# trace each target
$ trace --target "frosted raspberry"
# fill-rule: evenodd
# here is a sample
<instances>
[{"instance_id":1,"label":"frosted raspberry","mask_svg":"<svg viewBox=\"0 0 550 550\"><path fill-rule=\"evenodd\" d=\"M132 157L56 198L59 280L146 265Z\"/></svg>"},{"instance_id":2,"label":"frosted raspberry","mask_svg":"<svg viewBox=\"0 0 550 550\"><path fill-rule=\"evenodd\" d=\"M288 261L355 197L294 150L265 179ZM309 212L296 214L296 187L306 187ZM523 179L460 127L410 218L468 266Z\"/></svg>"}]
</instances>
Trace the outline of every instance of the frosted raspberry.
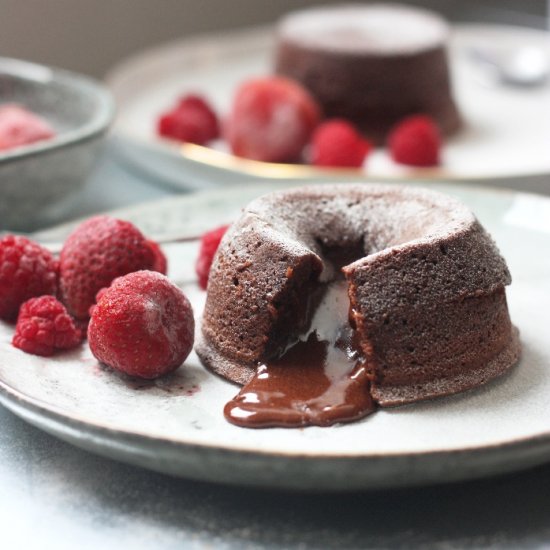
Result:
<instances>
[{"instance_id":1,"label":"frosted raspberry","mask_svg":"<svg viewBox=\"0 0 550 550\"><path fill-rule=\"evenodd\" d=\"M195 95L188 95L179 100L178 104L172 109L162 114L158 120L157 129L159 135L180 141L204 145L220 136L218 117L215 112L208 102L202 97Z\"/></svg>"},{"instance_id":2,"label":"frosted raspberry","mask_svg":"<svg viewBox=\"0 0 550 550\"><path fill-rule=\"evenodd\" d=\"M234 154L246 158L270 162L295 162L300 160L303 150L320 118L320 108L311 95L299 83L280 77L268 77L247 81L237 90L230 115L227 122L226 136Z\"/></svg>"},{"instance_id":3,"label":"frosted raspberry","mask_svg":"<svg viewBox=\"0 0 550 550\"><path fill-rule=\"evenodd\" d=\"M390 133L388 139L388 144L393 160L399 163L407 165L423 167L435 166L439 164L440 160L441 136L438 128L433 119L425 115L414 115L403 119Z\"/></svg>"},{"instance_id":4,"label":"frosted raspberry","mask_svg":"<svg viewBox=\"0 0 550 550\"><path fill-rule=\"evenodd\" d=\"M104 364L130 375L148 379L152 379L175 370L188 356L193 346L194 336L194 320L191 305L181 290L173 284L163 275L150 271L138 271L116 279L108 289L102 291L93 310L88 330L89 345L94 356Z\"/></svg>"},{"instance_id":5,"label":"frosted raspberry","mask_svg":"<svg viewBox=\"0 0 550 550\"><path fill-rule=\"evenodd\" d=\"M332 119L321 124L315 131L312 139L311 162L313 165L325 167L361 167L372 147L371 143L364 139L362 135L358 133L354 126L348 122L342 119Z\"/></svg>"},{"instance_id":6,"label":"frosted raspberry","mask_svg":"<svg viewBox=\"0 0 550 550\"><path fill-rule=\"evenodd\" d=\"M75 325L73 320L63 305L54 296L41 296L27 301L21 306L12 343L16 347L28 353L44 356L51 356L56 350L69 349L78 346L82 340L82 332Z\"/></svg>"},{"instance_id":7,"label":"frosted raspberry","mask_svg":"<svg viewBox=\"0 0 550 550\"><path fill-rule=\"evenodd\" d=\"M199 250L199 254L195 266L198 277L199 286L206 291L210 271L214 256L218 248L222 238L229 226L226 224L204 234L201 239Z\"/></svg>"},{"instance_id":8,"label":"frosted raspberry","mask_svg":"<svg viewBox=\"0 0 550 550\"><path fill-rule=\"evenodd\" d=\"M133 224L106 216L96 216L82 223L66 240L60 255L60 291L61 299L71 314L80 319L87 319L90 306L94 303L97 292L104 287L108 287L115 278L134 271L164 266L159 263L159 257L142 234Z\"/></svg>"},{"instance_id":9,"label":"frosted raspberry","mask_svg":"<svg viewBox=\"0 0 550 550\"><path fill-rule=\"evenodd\" d=\"M15 321L21 304L30 298L46 294L55 294L57 290L57 279L58 263L47 249L23 237L8 235L0 240L0 320Z\"/></svg>"}]
</instances>

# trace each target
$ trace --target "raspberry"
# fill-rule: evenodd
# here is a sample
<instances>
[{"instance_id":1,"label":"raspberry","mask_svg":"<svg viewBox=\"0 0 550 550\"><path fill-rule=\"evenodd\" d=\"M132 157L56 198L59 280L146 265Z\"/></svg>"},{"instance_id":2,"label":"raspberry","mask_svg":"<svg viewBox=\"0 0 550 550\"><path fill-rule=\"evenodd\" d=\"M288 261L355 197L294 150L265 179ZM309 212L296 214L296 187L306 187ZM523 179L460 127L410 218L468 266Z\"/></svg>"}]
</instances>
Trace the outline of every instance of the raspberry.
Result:
<instances>
[{"instance_id":1,"label":"raspberry","mask_svg":"<svg viewBox=\"0 0 550 550\"><path fill-rule=\"evenodd\" d=\"M198 278L199 286L206 291L210 271L214 256L218 248L222 238L229 226L227 225L223 225L202 235L198 256L195 267Z\"/></svg>"},{"instance_id":2,"label":"raspberry","mask_svg":"<svg viewBox=\"0 0 550 550\"><path fill-rule=\"evenodd\" d=\"M288 79L277 77L267 77L247 81L237 90L230 115L227 122L227 138L234 154L242 157L269 162L292 162L299 161L303 150L319 120L320 110L316 101L301 85Z\"/></svg>"},{"instance_id":3,"label":"raspberry","mask_svg":"<svg viewBox=\"0 0 550 550\"><path fill-rule=\"evenodd\" d=\"M189 95L180 99L177 105L169 111L161 115L158 121L157 128L158 134L162 136L180 141L193 143L203 145L219 137L220 132L218 118L214 111L204 98L194 95Z\"/></svg>"},{"instance_id":4,"label":"raspberry","mask_svg":"<svg viewBox=\"0 0 550 550\"><path fill-rule=\"evenodd\" d=\"M194 108L206 111L212 111L211 107L205 98L199 95L195 94L188 94L179 98L175 108Z\"/></svg>"},{"instance_id":5,"label":"raspberry","mask_svg":"<svg viewBox=\"0 0 550 550\"><path fill-rule=\"evenodd\" d=\"M160 247L159 244L151 240L147 240L146 243L152 251L154 255L154 261L153 265L152 270L160 273L166 275L167 273L167 259Z\"/></svg>"},{"instance_id":6,"label":"raspberry","mask_svg":"<svg viewBox=\"0 0 550 550\"><path fill-rule=\"evenodd\" d=\"M0 240L0 319L8 321L15 321L21 304L30 298L46 294L55 294L57 290L57 279L58 263L48 250L23 237L9 235Z\"/></svg>"},{"instance_id":7,"label":"raspberry","mask_svg":"<svg viewBox=\"0 0 550 550\"><path fill-rule=\"evenodd\" d=\"M312 140L311 162L313 165L327 167L359 167L363 165L365 159L372 147L371 143L364 139L357 131L351 123L341 119L333 119L323 123L315 130Z\"/></svg>"},{"instance_id":8,"label":"raspberry","mask_svg":"<svg viewBox=\"0 0 550 550\"><path fill-rule=\"evenodd\" d=\"M90 306L94 304L97 292L104 287L108 287L115 278L135 271L160 267L157 255L142 234L133 224L106 216L96 216L84 222L76 228L66 241L60 254L60 295L69 312L78 319L87 319Z\"/></svg>"},{"instance_id":9,"label":"raspberry","mask_svg":"<svg viewBox=\"0 0 550 550\"><path fill-rule=\"evenodd\" d=\"M138 271L116 279L110 287L102 292L93 311L88 330L89 345L93 354L100 362L129 375L148 379L152 379L175 370L188 356L193 346L194 334L194 320L191 305L181 290L170 282L164 275L149 271Z\"/></svg>"},{"instance_id":10,"label":"raspberry","mask_svg":"<svg viewBox=\"0 0 550 550\"><path fill-rule=\"evenodd\" d=\"M388 139L388 144L393 160L399 163L407 165L425 167L438 165L440 156L441 138L437 125L431 118L425 115L414 115L403 119L390 133Z\"/></svg>"},{"instance_id":11,"label":"raspberry","mask_svg":"<svg viewBox=\"0 0 550 550\"><path fill-rule=\"evenodd\" d=\"M16 347L28 353L44 356L52 356L55 350L68 349L75 347L82 341L82 333L75 325L71 317L64 306L54 296L41 296L27 301L21 306L12 343Z\"/></svg>"},{"instance_id":12,"label":"raspberry","mask_svg":"<svg viewBox=\"0 0 550 550\"><path fill-rule=\"evenodd\" d=\"M52 128L44 119L16 104L8 104L0 107L0 150L5 150L33 143L42 140L52 138L55 134Z\"/></svg>"}]
</instances>

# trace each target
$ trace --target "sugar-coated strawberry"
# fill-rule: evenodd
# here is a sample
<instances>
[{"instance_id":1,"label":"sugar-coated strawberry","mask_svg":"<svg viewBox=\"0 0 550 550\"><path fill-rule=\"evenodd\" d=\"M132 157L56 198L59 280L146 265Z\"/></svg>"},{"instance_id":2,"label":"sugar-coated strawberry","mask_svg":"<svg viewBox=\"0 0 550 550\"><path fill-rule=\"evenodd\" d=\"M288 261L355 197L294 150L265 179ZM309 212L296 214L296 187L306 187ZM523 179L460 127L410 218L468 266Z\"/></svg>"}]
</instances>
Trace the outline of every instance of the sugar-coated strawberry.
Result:
<instances>
[{"instance_id":1,"label":"sugar-coated strawberry","mask_svg":"<svg viewBox=\"0 0 550 550\"><path fill-rule=\"evenodd\" d=\"M6 150L24 145L51 138L56 134L48 122L41 117L16 104L7 104L0 107L0 150Z\"/></svg>"},{"instance_id":2,"label":"sugar-coated strawberry","mask_svg":"<svg viewBox=\"0 0 550 550\"><path fill-rule=\"evenodd\" d=\"M161 274L150 271L138 271L116 279L109 288L101 292L92 314L88 330L88 338L91 351L100 362L129 375L149 379L157 378L178 368L188 356L193 346L194 336L194 319L191 305L182 291Z\"/></svg>"},{"instance_id":3,"label":"sugar-coated strawberry","mask_svg":"<svg viewBox=\"0 0 550 550\"><path fill-rule=\"evenodd\" d=\"M312 96L298 83L282 77L266 77L247 81L239 87L234 98L233 105L227 121L226 136L232 150L235 155L251 159L270 162L295 162L300 160L303 150L320 118L320 108Z\"/></svg>"},{"instance_id":4,"label":"sugar-coated strawberry","mask_svg":"<svg viewBox=\"0 0 550 550\"><path fill-rule=\"evenodd\" d=\"M52 356L56 350L70 349L79 345L82 340L82 331L76 327L74 321L65 308L54 296L47 295L29 299L21 306L12 343L16 347L28 353L43 356Z\"/></svg>"},{"instance_id":5,"label":"sugar-coated strawberry","mask_svg":"<svg viewBox=\"0 0 550 550\"><path fill-rule=\"evenodd\" d=\"M180 99L178 103L175 107L161 115L158 120L157 127L158 134L164 137L184 142L188 142L203 145L219 137L220 132L218 118L212 107L205 98L195 95L187 95Z\"/></svg>"},{"instance_id":6,"label":"sugar-coated strawberry","mask_svg":"<svg viewBox=\"0 0 550 550\"><path fill-rule=\"evenodd\" d=\"M222 238L229 226L227 225L223 225L204 234L201 239L198 256L195 267L198 278L199 286L206 291L210 271L214 256L218 248Z\"/></svg>"},{"instance_id":7,"label":"sugar-coated strawberry","mask_svg":"<svg viewBox=\"0 0 550 550\"><path fill-rule=\"evenodd\" d=\"M159 265L158 257L140 231L131 223L103 215L91 218L79 225L67 239L60 254L60 296L70 313L78 319L87 319L90 306L94 303L97 292L104 287L108 287L115 278L141 269L153 269Z\"/></svg>"},{"instance_id":8,"label":"sugar-coated strawberry","mask_svg":"<svg viewBox=\"0 0 550 550\"><path fill-rule=\"evenodd\" d=\"M332 119L324 122L317 127L313 135L311 145L311 163L316 166L327 167L359 167L363 165L366 157L372 148L372 144L361 135L352 124L342 119Z\"/></svg>"},{"instance_id":9,"label":"sugar-coated strawberry","mask_svg":"<svg viewBox=\"0 0 550 550\"><path fill-rule=\"evenodd\" d=\"M24 237L9 235L0 240L0 319L8 321L15 321L17 317L21 304L30 298L46 294L55 294L57 290L57 284L58 262L48 250Z\"/></svg>"},{"instance_id":10,"label":"sugar-coated strawberry","mask_svg":"<svg viewBox=\"0 0 550 550\"><path fill-rule=\"evenodd\" d=\"M388 137L388 146L393 160L398 163L413 166L424 167L435 166L440 163L440 151L442 142L440 133L437 125L433 119L426 115L414 115L404 119L391 131Z\"/></svg>"}]
</instances>

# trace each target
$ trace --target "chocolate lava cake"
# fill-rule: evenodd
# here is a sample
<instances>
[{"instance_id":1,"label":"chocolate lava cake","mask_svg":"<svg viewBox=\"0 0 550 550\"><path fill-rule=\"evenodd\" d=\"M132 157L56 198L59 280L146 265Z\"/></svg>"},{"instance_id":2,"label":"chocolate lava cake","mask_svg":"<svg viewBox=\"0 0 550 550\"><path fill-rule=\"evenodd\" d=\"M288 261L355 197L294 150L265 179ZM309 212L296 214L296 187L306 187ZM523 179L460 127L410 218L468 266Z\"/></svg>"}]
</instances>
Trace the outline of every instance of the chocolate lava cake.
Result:
<instances>
[{"instance_id":1,"label":"chocolate lava cake","mask_svg":"<svg viewBox=\"0 0 550 550\"><path fill-rule=\"evenodd\" d=\"M197 352L205 365L222 376L241 385L251 382L259 367L282 356L302 335L307 333L324 288L339 278L349 298L349 319L357 360L363 364L369 382L363 389L380 407L398 405L468 390L501 375L517 362L520 350L518 334L509 317L504 287L511 282L510 272L490 236L464 204L445 195L423 189L391 185L345 184L311 186L271 193L250 203L225 235L213 263Z\"/></svg>"},{"instance_id":2,"label":"chocolate lava cake","mask_svg":"<svg viewBox=\"0 0 550 550\"><path fill-rule=\"evenodd\" d=\"M342 117L354 122L371 139L381 143L393 125L408 115L422 113L433 117L445 136L456 132L460 126L460 117L452 97L446 50L449 34L448 25L440 16L427 10L396 4L351 4L329 7L312 8L290 13L278 24L275 72L301 82L319 102L326 117Z\"/></svg>"}]
</instances>

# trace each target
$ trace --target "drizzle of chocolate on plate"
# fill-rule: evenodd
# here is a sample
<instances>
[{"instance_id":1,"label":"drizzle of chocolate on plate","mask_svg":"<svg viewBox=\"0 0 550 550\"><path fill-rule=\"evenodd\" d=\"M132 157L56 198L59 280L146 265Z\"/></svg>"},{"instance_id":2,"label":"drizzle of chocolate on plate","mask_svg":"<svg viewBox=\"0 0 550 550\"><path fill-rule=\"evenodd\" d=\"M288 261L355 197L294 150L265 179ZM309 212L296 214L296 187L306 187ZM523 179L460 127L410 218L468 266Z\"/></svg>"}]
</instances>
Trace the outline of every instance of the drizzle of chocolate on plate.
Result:
<instances>
[{"instance_id":1,"label":"drizzle of chocolate on plate","mask_svg":"<svg viewBox=\"0 0 550 550\"><path fill-rule=\"evenodd\" d=\"M369 391L370 376L353 340L353 331L341 316L335 315L333 309L342 308L342 296L346 296L346 304L348 308L347 295L334 286L334 291L328 297L319 308L320 315L312 323L312 329L306 339L300 340L289 348L282 356L259 365L253 379L224 407L224 415L229 422L244 427L254 428L275 427L327 426L337 423L354 421L373 412L376 408ZM330 318L330 326L321 327L319 317Z\"/></svg>"}]
</instances>

